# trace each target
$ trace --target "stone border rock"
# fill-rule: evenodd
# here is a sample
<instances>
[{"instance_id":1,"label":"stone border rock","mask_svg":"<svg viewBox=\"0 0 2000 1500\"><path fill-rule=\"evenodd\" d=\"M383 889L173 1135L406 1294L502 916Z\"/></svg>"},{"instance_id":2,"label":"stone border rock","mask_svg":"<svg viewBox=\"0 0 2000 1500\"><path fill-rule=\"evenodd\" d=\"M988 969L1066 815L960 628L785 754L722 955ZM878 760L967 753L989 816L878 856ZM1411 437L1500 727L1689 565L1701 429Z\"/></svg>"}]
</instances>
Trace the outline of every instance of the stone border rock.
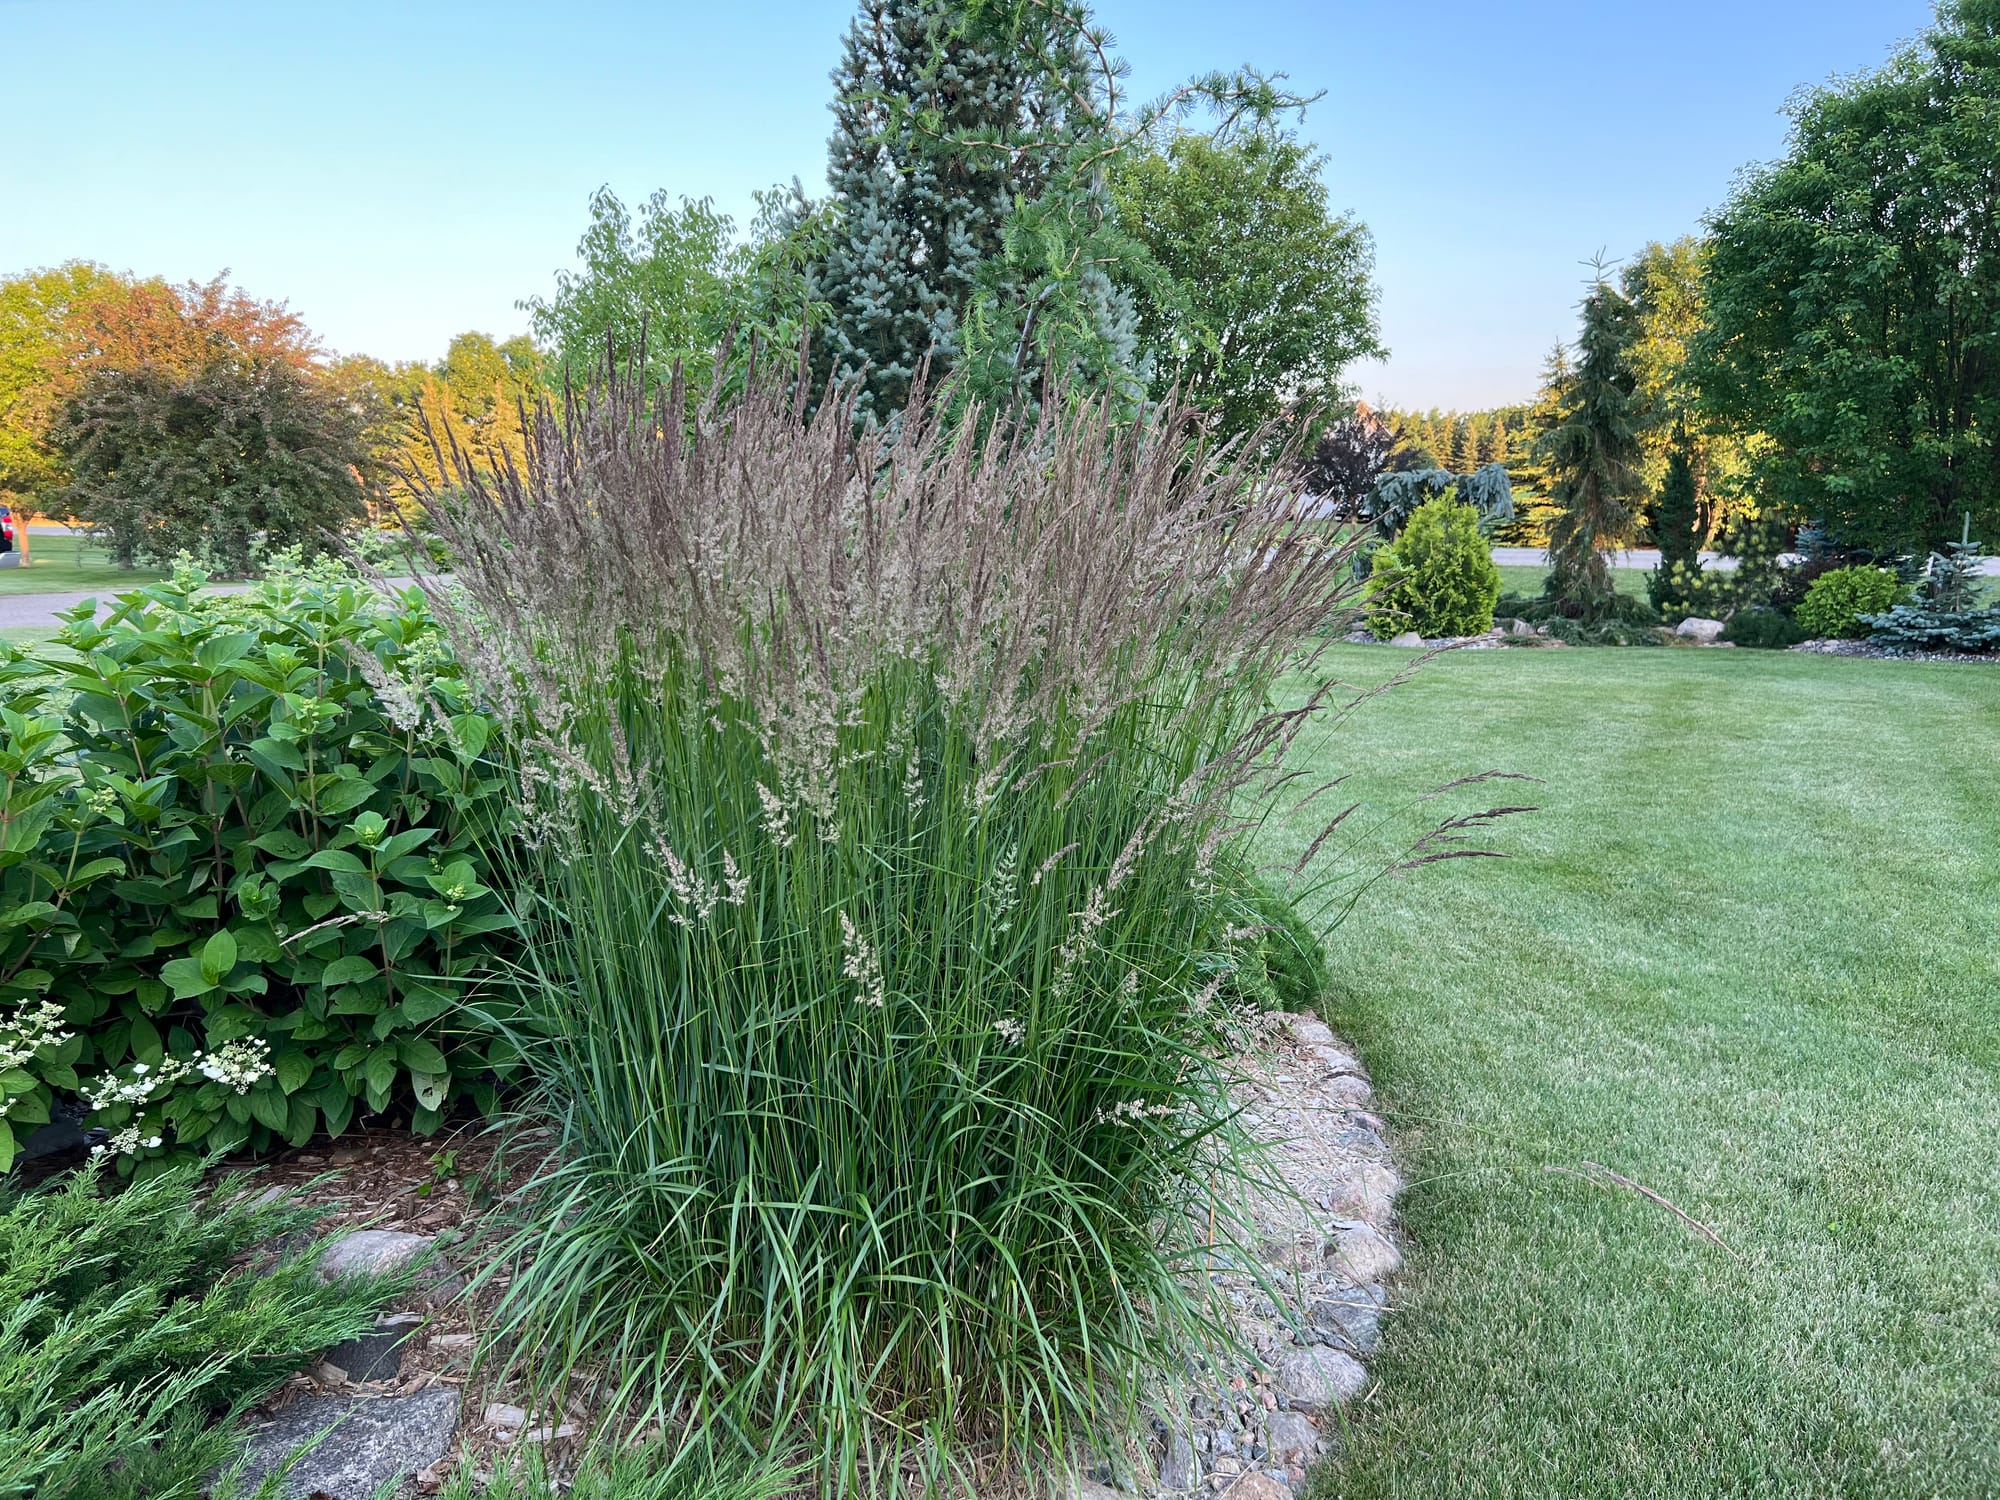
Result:
<instances>
[{"instance_id":1,"label":"stone border rock","mask_svg":"<svg viewBox=\"0 0 2000 1500\"><path fill-rule=\"evenodd\" d=\"M1341 1409L1369 1388L1365 1359L1378 1348L1382 1319L1392 1306L1387 1282L1403 1265L1393 1230L1393 1208L1401 1187L1365 1070L1325 1025L1309 1015L1276 1016L1269 1046L1244 1062L1249 1079L1240 1092L1246 1127L1265 1144L1285 1191L1254 1194L1249 1206L1261 1273L1219 1262L1210 1273L1234 1309L1243 1345L1254 1357L1246 1369L1210 1371L1154 1436L1158 1500L1220 1494L1231 1500L1285 1500L1302 1484L1308 1467L1333 1449Z\"/></svg>"},{"instance_id":2,"label":"stone border rock","mask_svg":"<svg viewBox=\"0 0 2000 1500\"><path fill-rule=\"evenodd\" d=\"M1911 662L1950 662L1976 664L2000 664L2000 653L1973 653L1949 651L1894 651L1869 641L1823 638L1792 645L1787 650L1799 653Z\"/></svg>"}]
</instances>

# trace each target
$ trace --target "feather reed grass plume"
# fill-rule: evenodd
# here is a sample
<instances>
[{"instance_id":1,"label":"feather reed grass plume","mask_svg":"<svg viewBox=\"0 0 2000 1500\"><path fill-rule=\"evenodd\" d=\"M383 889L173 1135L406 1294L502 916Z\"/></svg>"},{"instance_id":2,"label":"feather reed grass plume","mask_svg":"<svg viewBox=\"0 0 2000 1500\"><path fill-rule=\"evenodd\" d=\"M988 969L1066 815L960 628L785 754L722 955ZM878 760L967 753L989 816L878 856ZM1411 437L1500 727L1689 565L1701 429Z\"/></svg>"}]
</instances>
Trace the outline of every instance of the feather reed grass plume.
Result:
<instances>
[{"instance_id":1,"label":"feather reed grass plume","mask_svg":"<svg viewBox=\"0 0 2000 1500\"><path fill-rule=\"evenodd\" d=\"M1124 427L1087 402L1047 401L1035 426L945 421L921 394L894 432L861 433L840 399L808 415L778 378L759 378L725 402L692 403L682 382L652 396L625 374L529 415L525 463L497 474L461 462L456 489L427 497L427 518L456 558L456 584L432 584L436 610L473 676L509 715L527 838L514 848L528 934L525 1043L560 1147L523 1220L498 1318L504 1348L537 1383L588 1382L601 1408L804 1437L827 1492L855 1493L1007 1463L1048 1463L1130 1432L1146 1381L1226 1337L1201 1267L1238 1221L1229 1187L1247 1167L1221 1070L1240 935L1224 886L1254 828L1241 809L1317 705L1272 710L1267 693L1346 610L1351 572L1344 549L1319 546L1292 497L1171 408Z\"/></svg>"}]
</instances>

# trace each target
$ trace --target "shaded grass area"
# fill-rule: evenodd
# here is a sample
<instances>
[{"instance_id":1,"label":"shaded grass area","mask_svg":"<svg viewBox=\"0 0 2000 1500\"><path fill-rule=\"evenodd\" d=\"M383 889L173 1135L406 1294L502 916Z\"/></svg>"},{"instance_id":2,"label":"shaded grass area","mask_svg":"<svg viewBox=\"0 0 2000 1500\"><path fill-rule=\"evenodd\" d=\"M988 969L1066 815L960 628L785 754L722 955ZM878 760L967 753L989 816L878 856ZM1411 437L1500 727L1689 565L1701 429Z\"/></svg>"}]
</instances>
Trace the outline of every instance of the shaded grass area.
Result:
<instances>
[{"instance_id":1,"label":"shaded grass area","mask_svg":"<svg viewBox=\"0 0 2000 1500\"><path fill-rule=\"evenodd\" d=\"M1335 937L1336 1023L1364 1049L1401 1142L1411 1265L1345 1459L1327 1466L1316 1497L1967 1495L2000 1494L2000 938L2000 777L2000 670L1784 654L1583 650L1454 654L1360 712L1324 752L1376 806L1489 766L1546 777L1453 793L1460 808L1521 799L1545 808L1488 836L1514 859L1440 864L1376 887ZM1716 1229L1741 1263L1654 1204L1559 1173L1589 1159L1626 1173ZM1338 652L1334 669L1379 680L1393 667L1363 649ZM1268 836L1294 852L1316 831L1315 808Z\"/></svg>"},{"instance_id":2,"label":"shaded grass area","mask_svg":"<svg viewBox=\"0 0 2000 1500\"><path fill-rule=\"evenodd\" d=\"M34 532L29 535L28 560L24 565L0 568L0 595L71 592L100 589L108 594L156 581L166 576L163 570L142 568L120 569L105 551L82 536Z\"/></svg>"}]
</instances>

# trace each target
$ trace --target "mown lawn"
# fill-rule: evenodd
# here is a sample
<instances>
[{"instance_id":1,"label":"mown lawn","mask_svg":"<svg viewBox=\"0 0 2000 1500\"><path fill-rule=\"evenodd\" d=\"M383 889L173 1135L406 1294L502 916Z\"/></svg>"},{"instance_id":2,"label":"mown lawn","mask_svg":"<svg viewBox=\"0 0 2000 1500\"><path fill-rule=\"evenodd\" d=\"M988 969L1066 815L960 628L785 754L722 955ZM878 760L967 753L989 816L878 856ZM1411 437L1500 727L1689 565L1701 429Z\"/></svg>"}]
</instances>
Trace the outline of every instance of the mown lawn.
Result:
<instances>
[{"instance_id":1,"label":"mown lawn","mask_svg":"<svg viewBox=\"0 0 2000 1500\"><path fill-rule=\"evenodd\" d=\"M1532 597L1541 594L1549 569L1544 565L1499 564L1502 592L1517 592ZM1649 570L1632 568L1614 568L1612 572L1613 583L1618 592L1640 598L1646 598L1645 582Z\"/></svg>"},{"instance_id":2,"label":"mown lawn","mask_svg":"<svg viewBox=\"0 0 2000 1500\"><path fill-rule=\"evenodd\" d=\"M158 569L119 569L106 552L76 535L30 533L27 564L0 569L0 595L73 592L88 590L119 591L159 580L166 575Z\"/></svg>"},{"instance_id":3,"label":"mown lawn","mask_svg":"<svg viewBox=\"0 0 2000 1500\"><path fill-rule=\"evenodd\" d=\"M1318 754L1377 810L1466 772L1502 767L1546 778L1454 792L1453 810L1521 799L1543 807L1489 836L1514 858L1438 864L1375 886L1332 939L1341 986L1330 1019L1364 1049L1404 1155L1410 1268L1346 1457L1323 1471L1318 1498L1480 1496L1978 1496L2000 1489L2000 667L1903 664L1744 651L1566 650L1459 652L1359 711ZM1720 1233L1740 1262L1653 1203L1561 1174L1595 1160L1655 1190ZM1376 682L1406 654L1351 646L1332 659L1340 674ZM1269 833L1275 852L1304 846L1330 796ZM1393 813L1363 843L1382 851L1410 820Z\"/></svg>"}]
</instances>

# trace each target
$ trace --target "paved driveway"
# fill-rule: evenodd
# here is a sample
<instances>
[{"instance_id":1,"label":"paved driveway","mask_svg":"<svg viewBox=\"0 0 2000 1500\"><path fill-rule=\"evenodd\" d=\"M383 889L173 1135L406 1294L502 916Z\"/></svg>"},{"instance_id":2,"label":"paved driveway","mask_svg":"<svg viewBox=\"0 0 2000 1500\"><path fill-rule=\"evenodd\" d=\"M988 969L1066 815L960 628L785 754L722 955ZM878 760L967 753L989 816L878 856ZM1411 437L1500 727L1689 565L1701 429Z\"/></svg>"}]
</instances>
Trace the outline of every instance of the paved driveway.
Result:
<instances>
[{"instance_id":1,"label":"paved driveway","mask_svg":"<svg viewBox=\"0 0 2000 1500\"><path fill-rule=\"evenodd\" d=\"M39 594L0 595L0 629L27 627L51 628L58 624L58 614L86 600L95 599L107 607L114 594L133 587L129 583L102 590ZM221 593L240 592L250 586L246 583L212 585L210 591Z\"/></svg>"},{"instance_id":2,"label":"paved driveway","mask_svg":"<svg viewBox=\"0 0 2000 1500\"><path fill-rule=\"evenodd\" d=\"M1502 546L1492 549L1494 560L1501 565L1517 566L1544 566L1547 560L1545 552L1539 548ZM1611 566L1621 568L1653 569L1659 567L1660 555L1657 549L1641 548L1609 554ZM1705 551L1699 554L1703 564L1725 570L1734 569L1737 560L1714 552ZM1983 558L1978 571L1985 576L2000 576L2000 556ZM1792 562L1796 558L1788 554L1784 560Z\"/></svg>"}]
</instances>

